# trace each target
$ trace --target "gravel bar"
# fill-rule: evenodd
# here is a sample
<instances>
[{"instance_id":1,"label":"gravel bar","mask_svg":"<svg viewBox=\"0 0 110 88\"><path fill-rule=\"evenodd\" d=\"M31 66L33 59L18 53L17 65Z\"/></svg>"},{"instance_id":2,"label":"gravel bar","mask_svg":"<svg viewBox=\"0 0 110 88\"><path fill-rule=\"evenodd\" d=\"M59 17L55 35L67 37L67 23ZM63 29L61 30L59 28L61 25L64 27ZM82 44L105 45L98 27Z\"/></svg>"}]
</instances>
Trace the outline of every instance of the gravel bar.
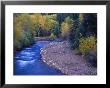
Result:
<instances>
[{"instance_id":1,"label":"gravel bar","mask_svg":"<svg viewBox=\"0 0 110 88\"><path fill-rule=\"evenodd\" d=\"M97 68L92 66L83 58L81 57L83 56L77 55L76 55L74 50L71 50L68 42L67 41L64 41L60 42L53 42L49 43L46 47L42 48L41 51L42 60L47 64L50 66L52 66L60 70L61 70L61 72L67 75L97 75Z\"/></svg>"}]
</instances>

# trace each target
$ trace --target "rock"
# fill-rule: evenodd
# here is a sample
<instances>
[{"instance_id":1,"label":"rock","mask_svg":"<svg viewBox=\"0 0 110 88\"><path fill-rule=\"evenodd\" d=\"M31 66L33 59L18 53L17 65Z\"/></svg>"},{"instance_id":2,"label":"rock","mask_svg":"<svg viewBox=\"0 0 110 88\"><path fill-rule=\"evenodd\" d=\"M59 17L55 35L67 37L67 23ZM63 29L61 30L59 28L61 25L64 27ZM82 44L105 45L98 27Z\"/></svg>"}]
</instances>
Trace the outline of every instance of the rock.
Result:
<instances>
[{"instance_id":1,"label":"rock","mask_svg":"<svg viewBox=\"0 0 110 88\"><path fill-rule=\"evenodd\" d=\"M41 54L42 58L45 63L58 69L61 70L62 73L69 75L96 75L97 73L97 68L96 68L92 66L88 66L86 60L81 57L80 55L76 55L75 51L74 51L70 49L68 41L63 41L61 42L53 42L49 44L41 50ZM94 53L92 52L89 53L94 56ZM90 59L91 57L90 61L93 57L91 56ZM88 56L87 57L88 59Z\"/></svg>"}]
</instances>

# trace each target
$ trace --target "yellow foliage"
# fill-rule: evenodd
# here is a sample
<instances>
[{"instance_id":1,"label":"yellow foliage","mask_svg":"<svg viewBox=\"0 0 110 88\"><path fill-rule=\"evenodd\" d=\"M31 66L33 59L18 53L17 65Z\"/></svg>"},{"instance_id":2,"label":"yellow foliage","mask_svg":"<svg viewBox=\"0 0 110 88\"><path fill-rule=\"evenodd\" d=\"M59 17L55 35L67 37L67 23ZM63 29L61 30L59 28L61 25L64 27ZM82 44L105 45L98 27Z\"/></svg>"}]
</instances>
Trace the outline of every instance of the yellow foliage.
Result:
<instances>
[{"instance_id":1,"label":"yellow foliage","mask_svg":"<svg viewBox=\"0 0 110 88\"><path fill-rule=\"evenodd\" d=\"M81 24L84 18L83 19L84 14L82 13L80 13L79 16L79 24Z\"/></svg>"},{"instance_id":2,"label":"yellow foliage","mask_svg":"<svg viewBox=\"0 0 110 88\"><path fill-rule=\"evenodd\" d=\"M64 22L62 22L61 27L62 34L61 32L62 37L65 37L68 32L69 28L69 24Z\"/></svg>"},{"instance_id":3,"label":"yellow foliage","mask_svg":"<svg viewBox=\"0 0 110 88\"><path fill-rule=\"evenodd\" d=\"M50 38L56 38L56 35L55 35L52 33L51 32Z\"/></svg>"},{"instance_id":4,"label":"yellow foliage","mask_svg":"<svg viewBox=\"0 0 110 88\"><path fill-rule=\"evenodd\" d=\"M45 20L43 16L41 14L38 19L38 21L39 27L40 27L44 28L45 22Z\"/></svg>"},{"instance_id":5,"label":"yellow foliage","mask_svg":"<svg viewBox=\"0 0 110 88\"><path fill-rule=\"evenodd\" d=\"M28 31L32 32L33 31L32 28L33 27L31 17L29 14L20 14L19 16L15 16L14 19L14 36L17 41L19 39L21 35L24 30L24 27L25 25L28 26L27 32ZM33 17L33 19L34 19L34 18Z\"/></svg>"},{"instance_id":6,"label":"yellow foliage","mask_svg":"<svg viewBox=\"0 0 110 88\"><path fill-rule=\"evenodd\" d=\"M71 24L70 23L71 19L70 18L69 16L65 18L65 23Z\"/></svg>"},{"instance_id":7,"label":"yellow foliage","mask_svg":"<svg viewBox=\"0 0 110 88\"><path fill-rule=\"evenodd\" d=\"M46 14L46 16L45 14L46 18L54 20L56 20L57 16L57 14L54 14L50 15Z\"/></svg>"},{"instance_id":8,"label":"yellow foliage","mask_svg":"<svg viewBox=\"0 0 110 88\"><path fill-rule=\"evenodd\" d=\"M22 23L22 20L20 16L16 17L14 17L14 36L16 40L18 40L22 30L22 25L21 27Z\"/></svg>"},{"instance_id":9,"label":"yellow foliage","mask_svg":"<svg viewBox=\"0 0 110 88\"><path fill-rule=\"evenodd\" d=\"M85 53L89 51L89 50L93 50L96 51L96 38L93 36L89 36L91 37L83 38L85 37L80 38L79 43L79 51L84 54Z\"/></svg>"},{"instance_id":10,"label":"yellow foliage","mask_svg":"<svg viewBox=\"0 0 110 88\"><path fill-rule=\"evenodd\" d=\"M52 15L48 15L44 16L46 22L45 23L45 28L47 31L53 29L56 23L55 19L54 21L55 17L54 19L50 16Z\"/></svg>"},{"instance_id":11,"label":"yellow foliage","mask_svg":"<svg viewBox=\"0 0 110 88\"><path fill-rule=\"evenodd\" d=\"M48 15L47 13L47 15L43 15L39 13L32 14L28 14L25 13L21 14L17 16L14 17L14 28L15 32L14 35L15 33L15 38L19 39L18 38L20 37L20 33L24 30L22 29L26 29L27 26L27 30L28 30L34 35L32 36L36 36L36 31L38 31L40 29L44 30L49 31L53 29L55 27L57 14Z\"/></svg>"},{"instance_id":12,"label":"yellow foliage","mask_svg":"<svg viewBox=\"0 0 110 88\"><path fill-rule=\"evenodd\" d=\"M34 26L32 26L34 30L36 28L34 27L39 27L44 28L45 24L45 19L46 19L44 15L43 17L40 13L37 13L30 15L31 20L31 24Z\"/></svg>"},{"instance_id":13,"label":"yellow foliage","mask_svg":"<svg viewBox=\"0 0 110 88\"><path fill-rule=\"evenodd\" d=\"M38 16L36 15L30 15L31 21L33 25L34 26L38 24Z\"/></svg>"}]
</instances>

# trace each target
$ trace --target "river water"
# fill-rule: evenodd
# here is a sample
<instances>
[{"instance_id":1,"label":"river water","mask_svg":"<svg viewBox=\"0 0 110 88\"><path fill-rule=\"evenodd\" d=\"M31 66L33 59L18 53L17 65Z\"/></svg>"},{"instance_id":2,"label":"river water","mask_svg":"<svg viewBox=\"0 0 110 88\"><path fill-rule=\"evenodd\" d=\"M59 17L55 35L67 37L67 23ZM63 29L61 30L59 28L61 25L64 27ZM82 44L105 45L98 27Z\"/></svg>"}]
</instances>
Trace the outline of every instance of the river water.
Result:
<instances>
[{"instance_id":1,"label":"river water","mask_svg":"<svg viewBox=\"0 0 110 88\"><path fill-rule=\"evenodd\" d=\"M63 75L63 73L61 73L61 71L55 68L49 66L45 63L42 61L40 53L40 49L44 47L52 41L37 41L36 43L31 46L27 48L25 48L20 51L16 52L16 54L14 56L14 75Z\"/></svg>"}]
</instances>

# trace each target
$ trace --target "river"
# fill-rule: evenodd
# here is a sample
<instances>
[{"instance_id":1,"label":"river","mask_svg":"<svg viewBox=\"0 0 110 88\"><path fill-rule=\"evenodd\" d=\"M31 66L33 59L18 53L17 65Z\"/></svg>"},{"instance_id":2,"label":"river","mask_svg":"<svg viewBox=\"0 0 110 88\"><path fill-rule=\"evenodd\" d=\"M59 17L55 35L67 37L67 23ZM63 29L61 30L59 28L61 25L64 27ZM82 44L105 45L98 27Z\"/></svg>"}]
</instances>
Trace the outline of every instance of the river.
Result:
<instances>
[{"instance_id":1,"label":"river","mask_svg":"<svg viewBox=\"0 0 110 88\"><path fill-rule=\"evenodd\" d=\"M63 73L59 70L53 67L48 66L47 64L43 62L41 58L42 58L40 54L40 49L44 47L52 41L37 41L36 43L29 47L25 48L20 51L16 52L14 56L14 75L63 75Z\"/></svg>"}]
</instances>

